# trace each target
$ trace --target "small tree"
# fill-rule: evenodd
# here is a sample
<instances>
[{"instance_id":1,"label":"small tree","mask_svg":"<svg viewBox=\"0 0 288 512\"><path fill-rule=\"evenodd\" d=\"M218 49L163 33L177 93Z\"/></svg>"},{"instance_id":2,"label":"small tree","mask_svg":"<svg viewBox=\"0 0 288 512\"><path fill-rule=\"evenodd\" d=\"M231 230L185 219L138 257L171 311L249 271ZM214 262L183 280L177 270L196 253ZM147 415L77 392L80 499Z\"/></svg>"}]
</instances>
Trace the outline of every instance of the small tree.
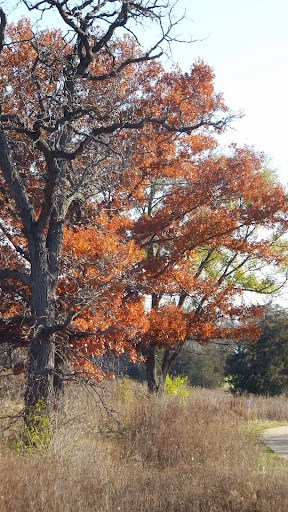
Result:
<instances>
[{"instance_id":1,"label":"small tree","mask_svg":"<svg viewBox=\"0 0 288 512\"><path fill-rule=\"evenodd\" d=\"M288 388L288 315L286 310L277 306L270 306L266 308L265 315L262 325L261 334L257 343L253 344L242 343L234 349L232 353L227 357L225 372L233 392L245 392L249 393L274 396L286 392Z\"/></svg>"}]
</instances>

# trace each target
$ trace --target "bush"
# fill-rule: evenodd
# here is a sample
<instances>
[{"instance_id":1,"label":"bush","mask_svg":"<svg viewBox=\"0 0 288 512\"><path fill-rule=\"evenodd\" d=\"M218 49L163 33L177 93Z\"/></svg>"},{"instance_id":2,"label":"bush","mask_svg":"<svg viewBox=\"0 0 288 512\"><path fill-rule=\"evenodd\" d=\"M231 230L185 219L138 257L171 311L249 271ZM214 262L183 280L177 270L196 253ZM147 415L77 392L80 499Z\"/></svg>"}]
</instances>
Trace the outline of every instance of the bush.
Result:
<instances>
[{"instance_id":1,"label":"bush","mask_svg":"<svg viewBox=\"0 0 288 512\"><path fill-rule=\"evenodd\" d=\"M182 377L178 375L174 377L169 377L171 376L167 375L165 386L165 390L168 394L172 394L176 396L187 397L189 396L188 377Z\"/></svg>"},{"instance_id":2,"label":"bush","mask_svg":"<svg viewBox=\"0 0 288 512\"><path fill-rule=\"evenodd\" d=\"M11 447L19 452L31 451L33 447L40 449L47 449L51 441L51 426L49 418L45 416L44 412L45 410L45 404L44 400L39 400L35 406L30 409L29 420L24 426L20 433L19 437L14 437L11 442Z\"/></svg>"}]
</instances>

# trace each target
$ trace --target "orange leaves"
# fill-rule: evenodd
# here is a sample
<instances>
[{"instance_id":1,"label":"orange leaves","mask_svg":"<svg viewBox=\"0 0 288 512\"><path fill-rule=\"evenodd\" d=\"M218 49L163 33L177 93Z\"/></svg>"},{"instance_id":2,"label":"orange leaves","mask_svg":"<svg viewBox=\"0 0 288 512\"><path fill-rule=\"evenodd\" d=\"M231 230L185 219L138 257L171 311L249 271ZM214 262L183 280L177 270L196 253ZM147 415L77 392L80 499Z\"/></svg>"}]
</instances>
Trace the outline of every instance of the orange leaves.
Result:
<instances>
[{"instance_id":1,"label":"orange leaves","mask_svg":"<svg viewBox=\"0 0 288 512\"><path fill-rule=\"evenodd\" d=\"M175 347L190 338L204 343L216 337L227 337L232 331L238 340L241 333L255 336L255 325L247 319L258 315L255 311L245 309L241 301L245 271L284 261L288 251L270 242L270 234L284 230L288 219L288 207L285 192L277 182L262 172L263 157L250 149L233 147L222 153L216 135L226 123L218 121L229 114L221 94L215 93L213 70L201 61L196 62L188 74L176 67L168 71L153 59L136 63L130 61L143 54L135 41L125 37L102 46L94 61L79 67L84 50L81 45L76 48L57 31L45 30L38 36L33 34L29 22L22 20L8 29L9 44L3 52L3 65L0 72L0 87L3 101L2 122L23 196L18 212L5 180L0 177L0 197L3 223L1 241L7 252L1 256L1 264L30 272L32 238L41 240L41 264L37 261L37 272L43 264L46 282L53 281L50 294L53 311L48 316L60 325L58 335L79 372L101 379L104 375L95 369L97 358L107 352L117 357L128 352L134 362L144 346ZM29 290L12 288L9 282L9 290L2 289L2 314L16 316L29 308ZM33 210L33 223L18 221L24 208L27 219ZM98 27L87 43L86 49L95 42L101 31ZM269 236L256 236L264 230L269 230ZM15 308L10 310L9 301L15 303Z\"/></svg>"},{"instance_id":2,"label":"orange leaves","mask_svg":"<svg viewBox=\"0 0 288 512\"><path fill-rule=\"evenodd\" d=\"M198 61L193 66L190 73L182 73L178 67L168 72L164 71L157 63L150 63L140 67L138 72L141 73L142 80L141 85L141 91L143 87L145 101L142 102L143 108L149 107L150 111L150 115L156 117L165 115L167 122L171 126L196 125L203 122L207 114L207 121L209 114L214 113L222 114L228 110L224 104L222 96L215 94L213 81L214 75L211 68L202 61Z\"/></svg>"},{"instance_id":3,"label":"orange leaves","mask_svg":"<svg viewBox=\"0 0 288 512\"><path fill-rule=\"evenodd\" d=\"M0 75L0 85L2 100L3 100L2 113L21 115L25 114L27 122L32 124L36 119L39 113L41 108L39 104L39 88L36 83L41 82L41 86L47 95L46 101L48 101L48 95L53 93L60 77L62 62L67 54L69 47L63 40L60 31L54 30L43 30L38 40L36 42L30 21L26 19L22 18L18 23L9 25L7 29L7 38L10 44L6 46L2 54L2 65ZM42 57L51 55L50 67L42 64Z\"/></svg>"},{"instance_id":4,"label":"orange leaves","mask_svg":"<svg viewBox=\"0 0 288 512\"><path fill-rule=\"evenodd\" d=\"M144 341L149 344L150 343L163 347L163 346L167 347L180 344L184 342L187 336L187 322L185 313L174 304L170 303L164 304L164 303L156 309L152 308L148 315L150 323L149 330L145 336L144 334Z\"/></svg>"},{"instance_id":5,"label":"orange leaves","mask_svg":"<svg viewBox=\"0 0 288 512\"><path fill-rule=\"evenodd\" d=\"M95 210L93 225L66 228L64 237L63 258L67 266L67 271L60 281L59 292L66 304L66 308L72 307L74 312L74 319L71 324L72 332L70 336L71 356L76 358L75 363L77 371L83 370L87 375L93 374L93 359L107 352L116 357L129 353L131 360L137 360L134 340L143 335L147 328L148 322L145 312L144 298L139 296L131 288L130 282L133 281L133 267L143 256L143 251L138 248L133 240L127 239L125 235L125 228L130 228L130 222L122 216L106 214L104 210L100 211ZM73 305L73 297L77 297L79 292L86 297L86 305ZM89 208L93 212L95 205L91 204ZM73 273L69 268L73 264Z\"/></svg>"},{"instance_id":6,"label":"orange leaves","mask_svg":"<svg viewBox=\"0 0 288 512\"><path fill-rule=\"evenodd\" d=\"M123 240L121 231L125 225L125 219L115 216L112 220L103 212L97 216L97 224L90 227L80 227L76 229L66 229L64 237L64 242L63 253L73 260L85 270L85 278L90 279L93 286L93 279L96 284L98 278L107 282L121 276L122 272L138 261L142 255L140 250L138 250L133 240Z\"/></svg>"},{"instance_id":7,"label":"orange leaves","mask_svg":"<svg viewBox=\"0 0 288 512\"><path fill-rule=\"evenodd\" d=\"M89 380L94 380L99 383L103 381L107 377L113 378L113 375L109 375L104 371L97 367L96 363L91 362L83 358L76 359L72 361L75 368L75 376L79 378L83 378Z\"/></svg>"}]
</instances>

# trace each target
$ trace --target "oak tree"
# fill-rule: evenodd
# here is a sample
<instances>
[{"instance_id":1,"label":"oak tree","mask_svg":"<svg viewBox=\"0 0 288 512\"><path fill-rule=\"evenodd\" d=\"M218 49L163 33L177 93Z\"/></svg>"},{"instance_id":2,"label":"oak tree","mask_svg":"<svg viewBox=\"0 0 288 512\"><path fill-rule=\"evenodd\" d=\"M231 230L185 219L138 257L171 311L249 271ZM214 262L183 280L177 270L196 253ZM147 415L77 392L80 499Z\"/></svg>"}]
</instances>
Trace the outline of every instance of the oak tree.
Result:
<instances>
[{"instance_id":1,"label":"oak tree","mask_svg":"<svg viewBox=\"0 0 288 512\"><path fill-rule=\"evenodd\" d=\"M203 344L215 340L227 339L256 341L259 334L259 320L263 314L263 307L255 305L249 306L244 292L274 294L286 281L287 242L284 237L287 223L287 201L285 192L273 175L263 168L263 157L249 149L231 148L228 155L215 154L215 141L206 135L203 141L192 134L189 141L177 141L175 161L170 156L164 167L152 160L156 170L145 193L143 214L135 221L133 235L144 252L142 262L138 264L138 290L147 296L146 315L149 320L149 327L138 345L146 359L148 385L151 391L163 389L168 371L187 340L193 340ZM156 377L156 356L161 348L163 353L159 381Z\"/></svg>"},{"instance_id":2,"label":"oak tree","mask_svg":"<svg viewBox=\"0 0 288 512\"><path fill-rule=\"evenodd\" d=\"M210 79L205 86L205 75L211 73L207 67L198 65L198 71L183 75L178 69L167 74L156 61L162 54L162 45L171 43L171 9L156 0L109 2L89 0L80 5L71 1L45 0L40 2L24 1L26 6L41 13L50 10L58 14L68 30L66 34L57 29L38 30L26 18L15 24L7 25L4 10L0 9L1 90L0 141L1 195L1 327L3 340L29 347L28 381L25 399L27 416L40 399L44 401L48 415L52 405L54 391L65 377L60 364L66 358L74 360L73 377L87 376L96 372L92 358L107 349L120 354L128 345L134 358L138 338L146 330L145 295L135 300L132 292L135 272L142 248L140 222L137 237L129 223L139 189L133 158L139 147L138 162L154 132L159 140L170 139L209 127L221 130L230 119L220 96L215 94ZM144 49L139 45L135 31L144 21L155 22L160 30L159 40ZM120 206L130 201L129 211ZM146 188L145 179L140 188Z\"/></svg>"},{"instance_id":3,"label":"oak tree","mask_svg":"<svg viewBox=\"0 0 288 512\"><path fill-rule=\"evenodd\" d=\"M49 415L54 396L65 379L101 379L103 375L97 367L97 357L106 352L116 356L127 351L133 361L142 356L146 362L150 391L162 388L170 366L188 338L204 343L214 338L256 336L259 309L236 301L246 289L271 292L277 285L259 273L259 266L285 264L286 248L280 241L287 223L287 202L284 190L263 168L263 158L250 149L233 147L226 153L221 153L216 135L222 132L232 117L221 96L214 91L212 69L199 60L187 74L176 67L166 70L159 61L164 43L170 43L172 25L169 6L164 7L157 0L109 2L86 1L79 5L69 1L44 0L25 2L30 10L55 10L68 28L67 34L57 29L36 30L28 19L7 26L4 12L0 10L1 28L0 198L1 202L1 328L3 340L29 349L28 379L26 394L26 415L43 398ZM142 22L153 20L161 30L159 40L144 50L139 44L135 32ZM165 350L159 383L155 380L155 356L157 347Z\"/></svg>"}]
</instances>

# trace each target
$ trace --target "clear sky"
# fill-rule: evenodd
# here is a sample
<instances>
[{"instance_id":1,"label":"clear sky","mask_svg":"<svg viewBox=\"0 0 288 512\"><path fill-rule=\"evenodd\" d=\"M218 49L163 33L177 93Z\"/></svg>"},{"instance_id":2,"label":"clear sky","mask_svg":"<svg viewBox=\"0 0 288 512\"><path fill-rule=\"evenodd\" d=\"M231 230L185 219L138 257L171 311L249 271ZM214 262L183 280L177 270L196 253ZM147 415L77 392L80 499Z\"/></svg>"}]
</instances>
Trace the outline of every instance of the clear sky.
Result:
<instances>
[{"instance_id":1,"label":"clear sky","mask_svg":"<svg viewBox=\"0 0 288 512\"><path fill-rule=\"evenodd\" d=\"M288 183L288 162L287 158L288 140L288 96L287 92L288 78L288 0L206 0L178 0L176 10L180 17L186 10L186 18L177 27L176 33L187 39L191 36L199 41L189 45L175 44L173 48L173 57L186 71L199 56L214 68L216 89L222 91L227 104L234 111L244 111L245 117L232 125L235 130L229 130L225 138L225 144L234 141L241 145L246 144L254 146L256 150L263 151L267 154L270 160L269 166L278 170L280 178L284 184ZM26 11L18 8L10 8L10 21ZM49 17L49 25L57 21L57 16ZM144 36L148 36L150 41L151 35L148 31Z\"/></svg>"},{"instance_id":2,"label":"clear sky","mask_svg":"<svg viewBox=\"0 0 288 512\"><path fill-rule=\"evenodd\" d=\"M203 39L190 45L176 45L174 51L174 57L184 69L188 69L196 57L200 57L214 68L216 88L222 91L227 104L235 111L240 110L244 111L245 117L233 124L236 131L230 129L227 138L241 144L253 145L257 150L264 151L271 158L270 167L278 169L280 178L284 184L288 183L288 46L288 0L282 0L192 0L178 0L178 12L186 11L187 20L181 23L181 31L184 36L192 35L194 39Z\"/></svg>"}]
</instances>

